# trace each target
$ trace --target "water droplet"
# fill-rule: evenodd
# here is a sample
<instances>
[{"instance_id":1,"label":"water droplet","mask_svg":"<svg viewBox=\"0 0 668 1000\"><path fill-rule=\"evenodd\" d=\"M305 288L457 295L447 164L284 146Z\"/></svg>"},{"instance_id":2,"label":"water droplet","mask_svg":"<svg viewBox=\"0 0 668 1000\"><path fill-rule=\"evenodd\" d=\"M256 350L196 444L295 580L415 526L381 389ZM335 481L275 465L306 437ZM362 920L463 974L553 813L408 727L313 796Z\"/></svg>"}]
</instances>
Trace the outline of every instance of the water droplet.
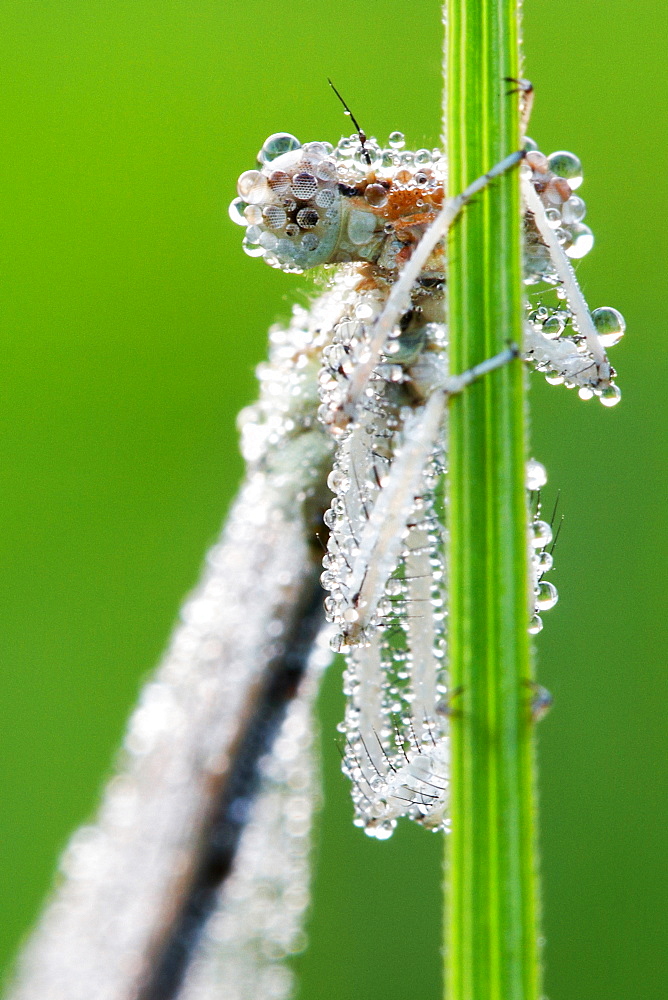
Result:
<instances>
[{"instance_id":1,"label":"water droplet","mask_svg":"<svg viewBox=\"0 0 668 1000\"><path fill-rule=\"evenodd\" d=\"M336 198L336 195L334 191L330 189L325 188L319 190L316 194L314 200L319 207L328 208L333 204Z\"/></svg>"},{"instance_id":2,"label":"water droplet","mask_svg":"<svg viewBox=\"0 0 668 1000\"><path fill-rule=\"evenodd\" d=\"M543 548L551 542L552 538L552 528L547 522L540 520L535 520L531 526L530 533L531 545L535 548Z\"/></svg>"},{"instance_id":3,"label":"water droplet","mask_svg":"<svg viewBox=\"0 0 668 1000\"><path fill-rule=\"evenodd\" d=\"M582 167L581 162L576 155L568 151L558 151L548 155L548 161L549 167L558 177L565 178L568 182L571 190L575 190L582 184Z\"/></svg>"},{"instance_id":4,"label":"water droplet","mask_svg":"<svg viewBox=\"0 0 668 1000\"><path fill-rule=\"evenodd\" d=\"M555 208L547 208L545 214L545 216L550 227L556 229L561 225L562 219L561 212Z\"/></svg>"},{"instance_id":5,"label":"water droplet","mask_svg":"<svg viewBox=\"0 0 668 1000\"><path fill-rule=\"evenodd\" d=\"M564 223L568 225L582 221L586 214L586 206L584 201L576 195L572 195L562 206L562 218Z\"/></svg>"},{"instance_id":6,"label":"water droplet","mask_svg":"<svg viewBox=\"0 0 668 1000\"><path fill-rule=\"evenodd\" d=\"M621 313L612 307L599 307L592 312L592 319L602 344L606 347L611 347L618 343L621 339L625 331L625 321Z\"/></svg>"},{"instance_id":7,"label":"water droplet","mask_svg":"<svg viewBox=\"0 0 668 1000\"><path fill-rule=\"evenodd\" d=\"M246 239L248 243L254 244L258 244L260 240L260 236L262 235L262 229L256 225L252 225L247 228L246 233Z\"/></svg>"},{"instance_id":8,"label":"water droplet","mask_svg":"<svg viewBox=\"0 0 668 1000\"><path fill-rule=\"evenodd\" d=\"M398 131L393 131L395 132L390 133L388 140L389 146L394 150L398 150L402 149L405 145L405 139L404 134Z\"/></svg>"},{"instance_id":9,"label":"water droplet","mask_svg":"<svg viewBox=\"0 0 668 1000\"><path fill-rule=\"evenodd\" d=\"M536 596L535 603L537 608L541 611L549 610L555 606L558 600L558 593L556 587L548 581L543 580L538 585L536 589Z\"/></svg>"},{"instance_id":10,"label":"water droplet","mask_svg":"<svg viewBox=\"0 0 668 1000\"><path fill-rule=\"evenodd\" d=\"M256 257L263 256L265 251L262 247L255 245L249 244L245 238L242 242L242 248L245 253L251 257Z\"/></svg>"},{"instance_id":11,"label":"water droplet","mask_svg":"<svg viewBox=\"0 0 668 1000\"><path fill-rule=\"evenodd\" d=\"M553 566L553 556L548 552L544 550L535 555L535 564L539 575L543 575L551 570Z\"/></svg>"},{"instance_id":12,"label":"water droplet","mask_svg":"<svg viewBox=\"0 0 668 1000\"><path fill-rule=\"evenodd\" d=\"M366 320L371 319L374 314L374 309L370 303L366 302L362 302L355 306L355 318L362 320Z\"/></svg>"},{"instance_id":13,"label":"water droplet","mask_svg":"<svg viewBox=\"0 0 668 1000\"><path fill-rule=\"evenodd\" d=\"M323 521L328 528L332 529L336 526L337 522L337 515L335 511L331 508L324 513L323 517Z\"/></svg>"},{"instance_id":14,"label":"water droplet","mask_svg":"<svg viewBox=\"0 0 668 1000\"><path fill-rule=\"evenodd\" d=\"M237 189L238 195L248 203L253 204L259 204L267 199L269 192L268 180L263 173L257 170L248 170L241 174L237 183Z\"/></svg>"},{"instance_id":15,"label":"water droplet","mask_svg":"<svg viewBox=\"0 0 668 1000\"><path fill-rule=\"evenodd\" d=\"M345 647L345 638L342 634L338 633L331 638L329 643L330 647L333 652L338 653L342 651Z\"/></svg>"},{"instance_id":16,"label":"water droplet","mask_svg":"<svg viewBox=\"0 0 668 1000\"><path fill-rule=\"evenodd\" d=\"M385 186L381 184L374 183L367 186L364 195L365 199L370 206L375 207L382 207L387 203L388 199L387 190Z\"/></svg>"},{"instance_id":17,"label":"water droplet","mask_svg":"<svg viewBox=\"0 0 668 1000\"><path fill-rule=\"evenodd\" d=\"M396 824L392 823L383 823L385 824L373 825L366 825L364 829L366 834L369 836L379 840L385 840L391 837Z\"/></svg>"},{"instance_id":18,"label":"water droplet","mask_svg":"<svg viewBox=\"0 0 668 1000\"><path fill-rule=\"evenodd\" d=\"M307 171L303 171L294 175L291 184L291 190L297 199L303 201L308 201L313 197L318 189L318 182L315 176L311 173Z\"/></svg>"},{"instance_id":19,"label":"water droplet","mask_svg":"<svg viewBox=\"0 0 668 1000\"><path fill-rule=\"evenodd\" d=\"M337 158L344 159L349 158L360 141L357 136L352 137L342 137L334 150L334 154Z\"/></svg>"},{"instance_id":20,"label":"water droplet","mask_svg":"<svg viewBox=\"0 0 668 1000\"><path fill-rule=\"evenodd\" d=\"M536 148L535 150L530 150L527 154L525 161L531 168L533 171L544 174L548 172L548 160L546 156Z\"/></svg>"},{"instance_id":21,"label":"water droplet","mask_svg":"<svg viewBox=\"0 0 668 1000\"><path fill-rule=\"evenodd\" d=\"M414 178L413 172L405 168L400 170L396 173L394 178L395 184L405 187L411 186Z\"/></svg>"},{"instance_id":22,"label":"water droplet","mask_svg":"<svg viewBox=\"0 0 668 1000\"><path fill-rule=\"evenodd\" d=\"M621 399L621 391L617 385L612 384L601 391L600 398L601 404L609 408L617 405Z\"/></svg>"},{"instance_id":23,"label":"water droplet","mask_svg":"<svg viewBox=\"0 0 668 1000\"><path fill-rule=\"evenodd\" d=\"M284 170L276 170L269 175L268 180L269 188L278 196L284 195L288 191L290 183L290 177Z\"/></svg>"},{"instance_id":24,"label":"water droplet","mask_svg":"<svg viewBox=\"0 0 668 1000\"><path fill-rule=\"evenodd\" d=\"M526 488L530 491L535 491L541 489L547 482L547 474L544 465L533 458L527 462L526 471Z\"/></svg>"},{"instance_id":25,"label":"water droplet","mask_svg":"<svg viewBox=\"0 0 668 1000\"><path fill-rule=\"evenodd\" d=\"M579 259L585 256L592 249L594 242L594 237L592 232L586 224L577 223L570 227L571 238L571 242L564 247L567 256L573 259Z\"/></svg>"},{"instance_id":26,"label":"water droplet","mask_svg":"<svg viewBox=\"0 0 668 1000\"><path fill-rule=\"evenodd\" d=\"M565 327L565 323L563 317L559 314L554 314L546 320L542 327L542 332L545 337L552 340L556 339L562 334Z\"/></svg>"},{"instance_id":27,"label":"water droplet","mask_svg":"<svg viewBox=\"0 0 668 1000\"><path fill-rule=\"evenodd\" d=\"M317 211L312 208L305 207L305 208L300 209L296 216L296 223L303 229L310 229L316 227L319 221L319 216Z\"/></svg>"},{"instance_id":28,"label":"water droplet","mask_svg":"<svg viewBox=\"0 0 668 1000\"><path fill-rule=\"evenodd\" d=\"M248 205L244 211L244 216L246 220L246 224L249 226L261 225L263 218L263 212L259 205Z\"/></svg>"},{"instance_id":29,"label":"water droplet","mask_svg":"<svg viewBox=\"0 0 668 1000\"><path fill-rule=\"evenodd\" d=\"M346 493L350 487L350 480L340 469L335 469L328 475L327 484L330 490L335 493ZM329 525L327 526L331 527L334 525Z\"/></svg>"},{"instance_id":30,"label":"water droplet","mask_svg":"<svg viewBox=\"0 0 668 1000\"><path fill-rule=\"evenodd\" d=\"M542 630L543 626L543 622L541 618L538 614L534 614L531 619L529 624L528 629L529 634L538 634Z\"/></svg>"},{"instance_id":31,"label":"water droplet","mask_svg":"<svg viewBox=\"0 0 668 1000\"><path fill-rule=\"evenodd\" d=\"M238 225L246 227L248 223L244 215L244 210L248 207L247 202L240 198L235 198L229 205L228 213L231 221Z\"/></svg>"},{"instance_id":32,"label":"water droplet","mask_svg":"<svg viewBox=\"0 0 668 1000\"><path fill-rule=\"evenodd\" d=\"M324 183L331 183L337 180L337 174L336 165L333 160L328 159L321 162L317 167L315 172L318 179Z\"/></svg>"},{"instance_id":33,"label":"water droplet","mask_svg":"<svg viewBox=\"0 0 668 1000\"><path fill-rule=\"evenodd\" d=\"M286 210L281 207L276 205L268 205L262 212L262 217L266 226L271 229L281 229L285 225L287 218Z\"/></svg>"},{"instance_id":34,"label":"water droplet","mask_svg":"<svg viewBox=\"0 0 668 1000\"><path fill-rule=\"evenodd\" d=\"M351 242L357 245L363 245L367 244L374 234L376 227L376 219L371 213L360 211L352 210L348 222L348 236Z\"/></svg>"},{"instance_id":35,"label":"water droplet","mask_svg":"<svg viewBox=\"0 0 668 1000\"><path fill-rule=\"evenodd\" d=\"M258 154L258 162L263 163L268 163L285 153L301 148L301 144L296 137L288 133L277 132L271 135L266 139L261 150Z\"/></svg>"},{"instance_id":36,"label":"water droplet","mask_svg":"<svg viewBox=\"0 0 668 1000\"><path fill-rule=\"evenodd\" d=\"M366 146L363 147L359 144L353 155L353 163L364 175L374 168L373 162L375 158ZM373 161L370 164L369 160Z\"/></svg>"},{"instance_id":37,"label":"water droplet","mask_svg":"<svg viewBox=\"0 0 668 1000\"><path fill-rule=\"evenodd\" d=\"M275 234L265 231L263 231L259 239L259 243L265 250L275 250L278 242L278 238Z\"/></svg>"}]
</instances>

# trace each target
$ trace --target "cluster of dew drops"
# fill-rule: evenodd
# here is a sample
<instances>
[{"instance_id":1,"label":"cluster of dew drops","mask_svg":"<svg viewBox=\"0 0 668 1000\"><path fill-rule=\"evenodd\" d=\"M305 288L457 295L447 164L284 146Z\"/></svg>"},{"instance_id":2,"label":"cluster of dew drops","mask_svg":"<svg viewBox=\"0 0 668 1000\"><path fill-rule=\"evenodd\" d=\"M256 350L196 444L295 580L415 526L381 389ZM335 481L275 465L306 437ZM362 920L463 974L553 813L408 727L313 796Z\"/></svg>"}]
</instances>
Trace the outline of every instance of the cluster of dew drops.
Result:
<instances>
[{"instance_id":1,"label":"cluster of dew drops","mask_svg":"<svg viewBox=\"0 0 668 1000\"><path fill-rule=\"evenodd\" d=\"M588 254L594 245L594 236L590 228L583 222L587 210L585 202L576 192L584 181L581 160L572 152L558 151L547 156L539 151L535 142L527 137L525 144L528 151L524 164L531 170L531 181L543 203L547 220L567 256L573 260L579 260ZM530 305L528 319L531 326L549 340L557 340L565 334L569 336L585 350L584 340L573 325L573 317L565 302L565 293L555 270L547 247L528 228L525 244L525 284L529 286L541 283L553 285L558 304L552 307L543 302L534 307ZM625 332L625 320L621 313L613 307L606 306L594 309L590 314L602 346L606 349L618 344ZM613 385L599 395L602 404L610 408L619 402L621 394L617 386ZM545 377L548 383L575 387L558 372L548 372ZM587 386L579 386L578 393L582 399L591 399L596 393Z\"/></svg>"},{"instance_id":2,"label":"cluster of dew drops","mask_svg":"<svg viewBox=\"0 0 668 1000\"><path fill-rule=\"evenodd\" d=\"M525 484L530 497L536 497L536 509L529 526L530 562L530 574L534 592L533 609L528 628L529 634L537 634L543 629L541 613L552 609L558 601L558 591L553 583L542 578L553 568L553 557L551 549L554 539L552 525L540 517L540 494L547 481L547 475L544 466L533 458L527 462Z\"/></svg>"}]
</instances>

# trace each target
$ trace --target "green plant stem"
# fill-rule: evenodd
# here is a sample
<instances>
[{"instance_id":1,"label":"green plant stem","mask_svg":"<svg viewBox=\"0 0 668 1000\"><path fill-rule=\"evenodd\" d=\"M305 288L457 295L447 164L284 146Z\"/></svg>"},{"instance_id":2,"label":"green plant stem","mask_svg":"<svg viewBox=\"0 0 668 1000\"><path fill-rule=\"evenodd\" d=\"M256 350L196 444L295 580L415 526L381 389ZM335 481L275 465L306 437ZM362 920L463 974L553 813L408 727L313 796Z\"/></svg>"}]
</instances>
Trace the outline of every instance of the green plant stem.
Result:
<instances>
[{"instance_id":1,"label":"green plant stem","mask_svg":"<svg viewBox=\"0 0 668 1000\"><path fill-rule=\"evenodd\" d=\"M540 991L535 840L535 800L528 625L524 372L519 359L482 379L451 402L448 490L450 543L450 662L452 691L451 835L448 839L446 947L447 1000L537 1000ZM451 0L447 2L445 132L449 169L449 195L453 195L519 146L519 101L503 78L519 76L519 13L516 0ZM451 372L458 373L522 339L521 223L517 169L501 178L467 207L449 235L448 312Z\"/></svg>"}]
</instances>

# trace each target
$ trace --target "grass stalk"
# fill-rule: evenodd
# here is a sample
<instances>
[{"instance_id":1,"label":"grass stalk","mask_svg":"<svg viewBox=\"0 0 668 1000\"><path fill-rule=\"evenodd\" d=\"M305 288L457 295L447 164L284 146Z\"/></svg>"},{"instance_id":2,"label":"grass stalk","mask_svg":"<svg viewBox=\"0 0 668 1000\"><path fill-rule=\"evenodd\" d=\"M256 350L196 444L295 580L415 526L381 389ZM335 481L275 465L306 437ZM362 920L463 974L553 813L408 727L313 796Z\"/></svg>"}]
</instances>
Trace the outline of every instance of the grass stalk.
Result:
<instances>
[{"instance_id":1,"label":"grass stalk","mask_svg":"<svg viewBox=\"0 0 668 1000\"><path fill-rule=\"evenodd\" d=\"M535 835L536 814L530 680L532 676L528 634L527 557L527 516L524 484L526 448L524 374L520 360L486 376L451 402L448 491L450 542L450 663L453 697L451 784L452 833L447 842L446 994L449 1000L537 1000L540 993ZM520 76L518 0L450 0L446 4L445 92L444 127L449 167L449 195L455 194L520 145L519 101L503 78ZM521 218L517 169L503 176L468 206L450 233L448 259L450 370L456 374L503 350L508 341L522 343L522 310Z\"/></svg>"}]
</instances>

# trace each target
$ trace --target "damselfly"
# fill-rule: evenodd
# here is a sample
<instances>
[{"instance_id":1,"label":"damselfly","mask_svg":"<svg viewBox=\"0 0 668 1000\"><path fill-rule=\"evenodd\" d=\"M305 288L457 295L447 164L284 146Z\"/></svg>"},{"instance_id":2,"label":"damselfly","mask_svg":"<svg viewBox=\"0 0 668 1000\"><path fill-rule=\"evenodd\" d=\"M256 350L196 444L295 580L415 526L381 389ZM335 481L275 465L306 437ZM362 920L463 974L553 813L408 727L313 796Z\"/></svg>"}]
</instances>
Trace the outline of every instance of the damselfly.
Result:
<instances>
[{"instance_id":1,"label":"damselfly","mask_svg":"<svg viewBox=\"0 0 668 1000\"><path fill-rule=\"evenodd\" d=\"M259 169L242 173L231 217L246 227L245 250L275 267L292 270L335 262L341 265L327 292L317 301L318 331L305 336L307 353L317 344L320 428L297 423L291 410L286 437L330 431L337 447L328 484L336 496L324 519L329 532L322 584L329 592L324 607L338 629L333 646L347 653L344 769L352 781L357 823L375 837L388 837L403 814L436 829L447 825L447 687L445 645L445 519L438 485L445 469L443 442L447 397L508 358L501 356L458 378L448 374L442 236L469 199L497 176L524 160L527 283L553 283L565 298L528 310L525 358L555 381L565 381L610 406L620 398L603 346L619 337L624 323L615 311L599 310L591 318L568 260L585 254L593 240L583 221L584 203L572 192L581 179L578 159L562 151L548 158L534 149L510 156L457 198L443 202L445 163L440 150L403 151L403 136L395 132L385 150L367 136L344 139L334 148L321 142L300 145L293 135L272 134L258 154ZM540 630L540 612L556 603L556 588L541 577L551 566L551 528L536 516L532 525L531 630ZM275 424L261 409L248 415L248 433ZM545 478L532 463L530 490ZM615 332L600 336L603 318Z\"/></svg>"},{"instance_id":2,"label":"damselfly","mask_svg":"<svg viewBox=\"0 0 668 1000\"><path fill-rule=\"evenodd\" d=\"M615 309L588 310L568 260L586 254L592 242L577 189L581 178L578 158L562 151L546 158L530 142L451 202L443 199L444 159L440 150L406 151L402 134L393 132L386 147L357 133L334 146L277 133L263 144L256 169L242 173L231 216L246 228L245 250L284 270L332 267L331 281L309 310L295 307L289 324L271 329L269 361L259 369L260 399L240 419L248 475L200 587L186 604L169 652L133 715L117 777L110 783L97 822L76 834L63 860L64 879L25 953L13 997L72 1000L215 996L221 980L227 997L288 996L291 981L280 960L298 944L308 885L308 834L315 793L310 757L310 703L329 652L316 637L323 632L321 573L331 642L346 654L347 714L342 724L344 769L352 780L356 824L382 840L405 815L433 829L447 827L448 719L457 692L448 692L445 650L444 516L440 485L446 464L442 443L448 396L516 355L515 347L463 376L448 373L443 236L470 197L506 169L520 169L525 208L527 308L524 359L548 377L613 406L620 396L604 349L622 337L624 322ZM531 575L527 596L527 626L538 632L541 612L556 603L556 590L543 576L551 569L551 530L535 502L528 529ZM543 468L531 461L526 486L535 498L546 480Z\"/></svg>"}]
</instances>

